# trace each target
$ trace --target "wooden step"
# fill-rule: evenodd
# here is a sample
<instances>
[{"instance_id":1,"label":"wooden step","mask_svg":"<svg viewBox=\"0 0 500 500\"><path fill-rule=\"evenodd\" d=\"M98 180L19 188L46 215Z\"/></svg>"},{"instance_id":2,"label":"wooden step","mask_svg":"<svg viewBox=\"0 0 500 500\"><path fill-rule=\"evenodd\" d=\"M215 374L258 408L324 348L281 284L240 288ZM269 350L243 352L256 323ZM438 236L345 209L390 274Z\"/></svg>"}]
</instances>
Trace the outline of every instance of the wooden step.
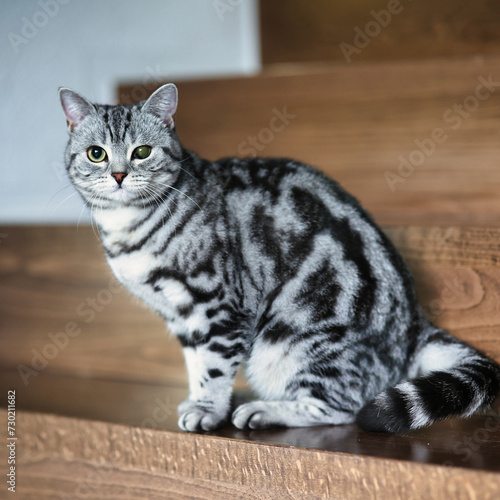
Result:
<instances>
[{"instance_id":1,"label":"wooden step","mask_svg":"<svg viewBox=\"0 0 500 500\"><path fill-rule=\"evenodd\" d=\"M18 479L17 492L22 499L90 498L100 500L131 498L163 499L198 498L230 499L235 495L241 498L311 498L323 497L349 499L383 498L392 499L497 499L500 495L500 420L497 416L473 418L466 422L450 421L407 435L391 435L364 433L351 425L347 426L246 432L228 428L216 433L188 434L175 430L175 411L168 396L170 389L144 386L139 394L127 383L75 380L70 383L41 375L32 391L46 389L43 407L48 410L47 400L55 400L55 390L65 386L57 397L75 401L74 393L87 396L85 410L60 409L47 412L18 411L16 424L18 429L17 454ZM6 448L2 447L0 458L6 464ZM26 394L21 391L18 395L20 408ZM0 410L2 425L6 419L6 410ZM79 413L79 417L67 417L66 413ZM136 413L137 420L130 419L131 413ZM125 397L117 397L116 390Z\"/></svg>"},{"instance_id":2,"label":"wooden step","mask_svg":"<svg viewBox=\"0 0 500 500\"><path fill-rule=\"evenodd\" d=\"M210 159L236 155L281 156L295 158L323 169L362 201L381 225L496 225L500 220L499 188L500 184L500 141L498 120L500 99L500 56L475 56L475 57L354 64L309 64L268 66L262 74L251 77L176 82L179 88L179 104L176 120L179 137L185 146ZM146 98L161 82L127 84L120 87L119 98L123 103Z\"/></svg>"}]
</instances>

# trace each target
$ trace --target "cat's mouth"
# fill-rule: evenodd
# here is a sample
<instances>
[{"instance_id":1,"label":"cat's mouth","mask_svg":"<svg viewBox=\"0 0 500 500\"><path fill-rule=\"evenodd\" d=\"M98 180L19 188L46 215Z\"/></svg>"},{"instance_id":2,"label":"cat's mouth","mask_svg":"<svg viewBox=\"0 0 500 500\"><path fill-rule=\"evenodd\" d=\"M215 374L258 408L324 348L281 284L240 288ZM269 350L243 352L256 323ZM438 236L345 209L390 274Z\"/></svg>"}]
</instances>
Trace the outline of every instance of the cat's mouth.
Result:
<instances>
[{"instance_id":1,"label":"cat's mouth","mask_svg":"<svg viewBox=\"0 0 500 500\"><path fill-rule=\"evenodd\" d=\"M117 200L126 200L130 198L131 194L130 189L123 186L116 186L112 193L112 197Z\"/></svg>"},{"instance_id":2,"label":"cat's mouth","mask_svg":"<svg viewBox=\"0 0 500 500\"><path fill-rule=\"evenodd\" d=\"M130 188L122 185L116 185L111 188L106 190L105 196L111 201L123 203L129 201L134 196Z\"/></svg>"},{"instance_id":3,"label":"cat's mouth","mask_svg":"<svg viewBox=\"0 0 500 500\"><path fill-rule=\"evenodd\" d=\"M106 194L109 200L118 204L127 204L134 203L147 200L147 193L142 192L142 190L137 188L138 187L133 188L130 186L124 186L123 184L120 186L116 186L109 190Z\"/></svg>"},{"instance_id":4,"label":"cat's mouth","mask_svg":"<svg viewBox=\"0 0 500 500\"><path fill-rule=\"evenodd\" d=\"M93 194L87 197L94 203L99 199L106 200L106 202L119 205L124 205L140 203L148 203L154 196L152 197L153 189L147 186L130 183L124 182L119 185L116 182L115 185L109 184L101 185L97 190L95 185L94 187Z\"/></svg>"}]
</instances>

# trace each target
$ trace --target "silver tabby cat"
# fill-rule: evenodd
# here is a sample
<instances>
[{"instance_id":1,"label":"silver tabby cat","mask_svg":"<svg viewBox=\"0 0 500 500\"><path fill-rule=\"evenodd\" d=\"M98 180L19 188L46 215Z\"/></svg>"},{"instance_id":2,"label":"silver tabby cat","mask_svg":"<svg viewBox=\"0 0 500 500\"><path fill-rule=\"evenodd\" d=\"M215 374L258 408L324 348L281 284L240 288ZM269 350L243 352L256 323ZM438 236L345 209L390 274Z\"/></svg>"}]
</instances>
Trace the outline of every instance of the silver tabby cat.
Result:
<instances>
[{"instance_id":1,"label":"silver tabby cat","mask_svg":"<svg viewBox=\"0 0 500 500\"><path fill-rule=\"evenodd\" d=\"M419 428L450 416L466 417L491 405L500 388L500 367L485 355L431 324L420 310L409 271L396 250L357 201L332 180L310 166L289 159L229 158L210 163L183 148L176 134L173 117L177 107L177 89L172 83L159 88L147 101L133 105L97 105L65 87L59 90L70 133L65 159L70 178L92 211L111 267L117 278L133 293L164 317L170 330L182 343L189 379L189 396L179 407L179 426L186 431L213 430L225 424L231 416L235 427L257 429L279 426L295 427L357 422L364 430L399 432ZM240 363L245 365L246 375L259 399L231 409L232 384Z\"/></svg>"}]
</instances>

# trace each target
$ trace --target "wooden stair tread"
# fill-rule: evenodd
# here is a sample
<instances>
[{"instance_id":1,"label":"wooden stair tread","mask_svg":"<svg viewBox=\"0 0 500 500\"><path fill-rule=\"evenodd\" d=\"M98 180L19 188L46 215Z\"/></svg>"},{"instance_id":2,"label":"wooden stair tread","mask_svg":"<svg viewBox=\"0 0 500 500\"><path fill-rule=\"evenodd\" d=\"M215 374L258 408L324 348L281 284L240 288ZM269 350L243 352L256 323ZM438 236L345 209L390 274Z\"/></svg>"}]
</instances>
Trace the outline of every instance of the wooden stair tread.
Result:
<instances>
[{"instance_id":1,"label":"wooden stair tread","mask_svg":"<svg viewBox=\"0 0 500 500\"><path fill-rule=\"evenodd\" d=\"M191 435L178 431L175 406L188 394L186 376L179 344L167 336L161 320L114 285L99 242L88 227L5 227L0 232L0 389L17 391L17 426L19 433L19 491L21 498L42 500L59 497L126 498L297 498L328 497L351 499L381 498L500 499L500 402L496 402L491 416L477 416L465 421L449 420L407 435L368 434L352 426L242 432L230 426L213 433ZM256 77L179 82L180 105L176 123L183 143L207 158L245 154L250 137L268 137L272 119L285 111L294 115L290 123L259 144L259 155L293 157L320 167L359 198L399 248L413 272L421 303L435 323L500 360L500 230L495 228L500 220L497 113L500 91L496 88L455 129L443 114L473 95L482 77L499 83L500 56L484 57L354 65L277 66ZM437 127L448 135L413 173L390 189L384 174L397 171L399 154L407 158ZM54 334L79 331L23 383L18 368L34 366L41 353L48 356ZM141 84L121 87L122 102L139 93L143 99L154 88ZM237 380L237 398L249 398L243 378ZM0 447L0 460L6 464L6 447ZM0 420L4 426L7 412L0 409Z\"/></svg>"},{"instance_id":2,"label":"wooden stair tread","mask_svg":"<svg viewBox=\"0 0 500 500\"><path fill-rule=\"evenodd\" d=\"M491 412L465 420L450 419L419 431L401 435L364 432L354 425L283 429L272 429L263 431L239 430L228 424L222 429L202 435L273 445L289 446L327 452L347 453L355 455L459 467L488 471L500 471L500 399ZM16 370L0 371L0 391L4 394L9 390L16 389L17 410L71 417L83 420L98 421L183 434L177 427L177 406L186 396L187 388L170 384L162 385L57 376L42 373L25 386ZM236 393L236 404L252 399L248 393L240 391Z\"/></svg>"},{"instance_id":3,"label":"wooden stair tread","mask_svg":"<svg viewBox=\"0 0 500 500\"><path fill-rule=\"evenodd\" d=\"M19 469L23 473L18 492L23 499L51 499L65 495L78 498L85 492L96 500L144 498L152 499L197 498L231 499L235 496L254 499L275 498L331 498L354 499L381 498L414 500L423 498L465 500L473 499L496 500L500 494L500 474L489 471L365 456L357 454L321 451L300 447L275 445L241 439L158 430L45 414L20 411L18 415L19 435ZM0 410L0 418L3 422L6 411ZM416 456L421 455L423 449L414 449ZM0 459L6 458L2 448Z\"/></svg>"}]
</instances>

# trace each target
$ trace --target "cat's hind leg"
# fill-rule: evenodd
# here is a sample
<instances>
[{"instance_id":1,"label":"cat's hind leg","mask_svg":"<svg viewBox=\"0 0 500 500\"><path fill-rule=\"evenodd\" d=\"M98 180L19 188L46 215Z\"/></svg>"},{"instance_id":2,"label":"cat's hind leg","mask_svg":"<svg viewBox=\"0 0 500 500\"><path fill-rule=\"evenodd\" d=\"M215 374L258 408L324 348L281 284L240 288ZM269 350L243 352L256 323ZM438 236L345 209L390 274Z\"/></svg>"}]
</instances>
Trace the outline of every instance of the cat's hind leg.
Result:
<instances>
[{"instance_id":1,"label":"cat's hind leg","mask_svg":"<svg viewBox=\"0 0 500 500\"><path fill-rule=\"evenodd\" d=\"M336 409L321 400L311 397L293 401L280 400L278 401L256 401L240 405L234 412L232 416L232 422L238 428L263 429L273 427L304 427L322 425L336 425L352 423L356 419L353 413Z\"/></svg>"},{"instance_id":2,"label":"cat's hind leg","mask_svg":"<svg viewBox=\"0 0 500 500\"><path fill-rule=\"evenodd\" d=\"M303 338L284 335L275 341L261 337L255 341L246 366L247 379L261 400L243 404L233 412L232 421L236 427L258 429L273 427L301 427L323 425L340 425L354 422L356 411L361 405L347 395L338 380L340 373L336 365L336 345L326 333L305 335Z\"/></svg>"}]
</instances>

